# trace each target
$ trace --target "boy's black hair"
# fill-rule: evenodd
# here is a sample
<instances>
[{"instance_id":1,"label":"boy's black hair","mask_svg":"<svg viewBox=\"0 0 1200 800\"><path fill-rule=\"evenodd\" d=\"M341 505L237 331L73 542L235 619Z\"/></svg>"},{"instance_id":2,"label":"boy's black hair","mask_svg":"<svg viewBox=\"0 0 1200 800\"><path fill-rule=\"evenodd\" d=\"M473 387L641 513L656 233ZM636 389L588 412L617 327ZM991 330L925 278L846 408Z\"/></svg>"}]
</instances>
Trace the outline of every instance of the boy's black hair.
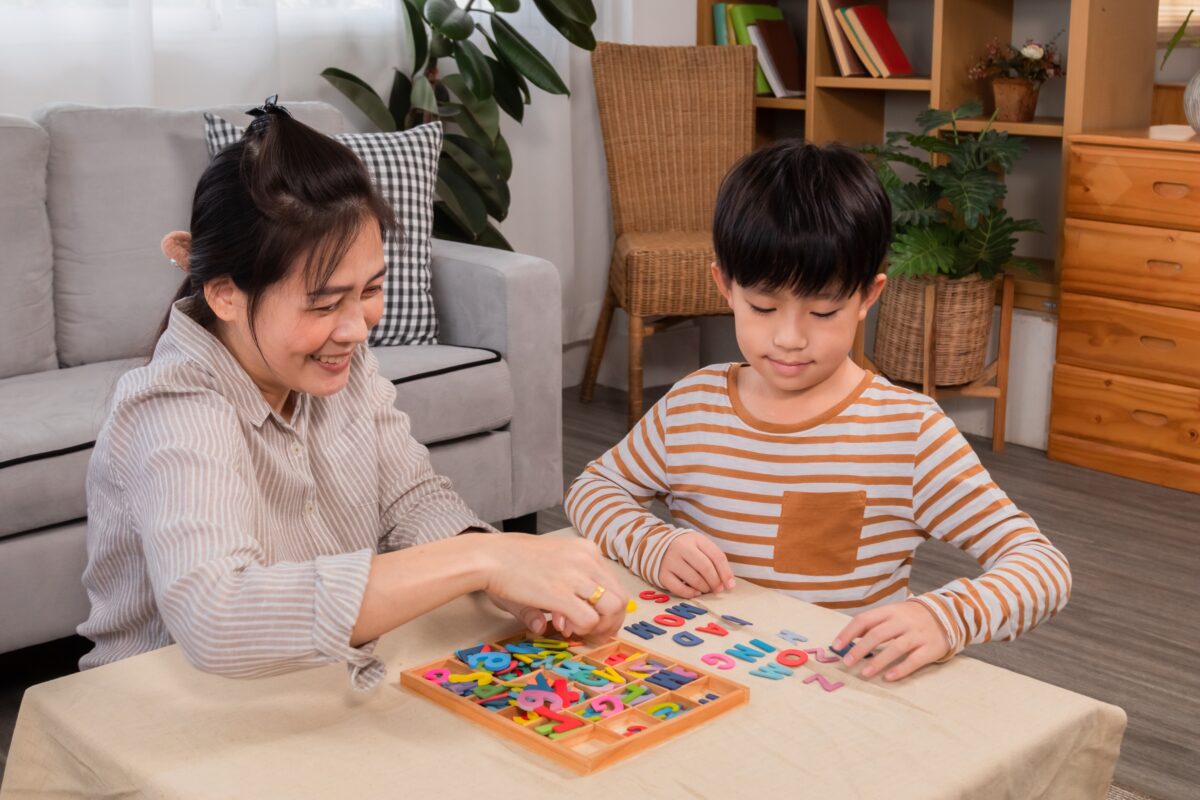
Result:
<instances>
[{"instance_id":1,"label":"boy's black hair","mask_svg":"<svg viewBox=\"0 0 1200 800\"><path fill-rule=\"evenodd\" d=\"M836 143L820 147L795 139L784 139L743 157L724 178L715 204L713 235L716 260L725 278L747 288L773 292L785 290L803 297L831 289L841 298L869 288L886 255L892 235L891 206L887 194L871 167L858 152Z\"/></svg>"}]
</instances>

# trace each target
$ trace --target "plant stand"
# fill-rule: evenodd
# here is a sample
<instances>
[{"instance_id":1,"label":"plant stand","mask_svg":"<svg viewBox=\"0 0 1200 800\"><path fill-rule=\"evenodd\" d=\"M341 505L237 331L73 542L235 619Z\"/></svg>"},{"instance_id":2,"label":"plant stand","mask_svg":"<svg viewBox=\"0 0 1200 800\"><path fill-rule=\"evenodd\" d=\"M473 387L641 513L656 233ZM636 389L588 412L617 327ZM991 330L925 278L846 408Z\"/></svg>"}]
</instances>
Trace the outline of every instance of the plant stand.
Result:
<instances>
[{"instance_id":1,"label":"plant stand","mask_svg":"<svg viewBox=\"0 0 1200 800\"><path fill-rule=\"evenodd\" d=\"M899 385L914 389L934 399L954 397L980 397L992 399L994 404L992 446L994 453L1004 450L1009 364L1011 345L1012 318L1015 292L1015 279L1011 273L1006 272L1000 281L1001 305L998 354L996 359L985 366L981 374L969 383L953 386L938 386L934 383L936 330L936 286L932 282L925 289L923 336L923 378L920 384L894 381ZM852 358L860 366L879 373L878 367L865 355L864 325L860 322L853 345Z\"/></svg>"}]
</instances>

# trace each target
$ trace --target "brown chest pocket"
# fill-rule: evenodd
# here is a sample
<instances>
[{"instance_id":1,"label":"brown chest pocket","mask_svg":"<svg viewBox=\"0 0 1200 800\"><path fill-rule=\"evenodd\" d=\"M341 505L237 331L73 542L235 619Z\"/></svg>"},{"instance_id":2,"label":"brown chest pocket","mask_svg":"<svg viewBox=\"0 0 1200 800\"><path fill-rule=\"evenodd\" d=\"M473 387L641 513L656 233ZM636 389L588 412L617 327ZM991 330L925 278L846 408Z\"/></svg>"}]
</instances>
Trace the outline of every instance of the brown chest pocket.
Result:
<instances>
[{"instance_id":1,"label":"brown chest pocket","mask_svg":"<svg viewBox=\"0 0 1200 800\"><path fill-rule=\"evenodd\" d=\"M788 492L784 494L774 552L773 567L777 572L821 576L840 576L852 572L856 566L866 503L866 493L862 491L819 493Z\"/></svg>"}]
</instances>

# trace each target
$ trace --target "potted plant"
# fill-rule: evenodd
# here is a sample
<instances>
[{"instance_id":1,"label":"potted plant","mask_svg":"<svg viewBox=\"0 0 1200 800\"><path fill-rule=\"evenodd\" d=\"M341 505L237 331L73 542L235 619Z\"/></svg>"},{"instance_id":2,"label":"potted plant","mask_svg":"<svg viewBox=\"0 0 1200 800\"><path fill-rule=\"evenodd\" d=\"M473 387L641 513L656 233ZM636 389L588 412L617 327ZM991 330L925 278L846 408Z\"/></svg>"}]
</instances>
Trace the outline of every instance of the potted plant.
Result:
<instances>
[{"instance_id":1,"label":"potted plant","mask_svg":"<svg viewBox=\"0 0 1200 800\"><path fill-rule=\"evenodd\" d=\"M1193 129L1200 135L1200 70L1189 81L1184 92L1184 110L1186 118ZM1187 13L1179 27L1174 33L1168 43L1160 67L1160 71L1165 65L1167 60L1175 48L1186 41L1187 45L1195 46L1200 43L1200 39L1194 38L1185 41L1185 34L1194 9Z\"/></svg>"},{"instance_id":2,"label":"potted plant","mask_svg":"<svg viewBox=\"0 0 1200 800\"><path fill-rule=\"evenodd\" d=\"M997 121L1027 122L1033 120L1041 85L1050 78L1065 75L1055 43L1061 31L1045 44L1030 39L1020 48L1010 44L1002 44L994 38L984 55L967 73L972 79L989 81Z\"/></svg>"},{"instance_id":3,"label":"potted plant","mask_svg":"<svg viewBox=\"0 0 1200 800\"><path fill-rule=\"evenodd\" d=\"M338 68L325 68L321 76L359 107L381 131L403 130L439 119L453 127L446 133L439 162L434 213L434 236L512 250L510 245L488 218L504 221L510 205L508 183L512 170L511 152L499 129L499 111L521 123L525 106L531 102L530 83L552 94L569 95L567 87L550 62L500 14L518 11L521 0L492 0L477 7L477 0L401 0L407 16L408 42L414 65L407 74L396 68L387 101L359 77ZM532 0L542 17L570 43L591 51L596 45L591 28L597 18L592 0ZM457 71L444 75L439 63L442 58L453 58ZM470 40L477 31L491 55Z\"/></svg>"},{"instance_id":4,"label":"potted plant","mask_svg":"<svg viewBox=\"0 0 1200 800\"><path fill-rule=\"evenodd\" d=\"M923 364L923 327L925 287L932 281L936 287L935 384L958 385L977 379L983 370L995 299L994 277L1010 265L1034 269L1033 262L1014 257L1017 232L1043 230L1035 219L1015 219L1000 205L1007 191L1003 178L1027 149L1023 139L992 129L990 121L979 134L960 133L956 121L981 114L981 104L973 101L951 111L928 108L915 119L920 132L889 131L885 144L864 146L892 202L894 235L888 256L888 282L881 301L873 357L880 371L891 379L920 383ZM913 177L905 180L893 167L904 164Z\"/></svg>"}]
</instances>

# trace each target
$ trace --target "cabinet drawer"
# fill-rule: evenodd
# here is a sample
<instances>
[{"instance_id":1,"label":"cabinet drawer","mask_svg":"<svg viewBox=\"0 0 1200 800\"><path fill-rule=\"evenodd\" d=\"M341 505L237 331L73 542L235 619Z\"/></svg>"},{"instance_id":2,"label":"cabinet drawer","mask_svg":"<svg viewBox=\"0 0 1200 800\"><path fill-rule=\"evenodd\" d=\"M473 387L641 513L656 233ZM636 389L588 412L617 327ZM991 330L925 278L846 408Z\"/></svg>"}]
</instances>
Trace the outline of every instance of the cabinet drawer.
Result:
<instances>
[{"instance_id":1,"label":"cabinet drawer","mask_svg":"<svg viewBox=\"0 0 1200 800\"><path fill-rule=\"evenodd\" d=\"M1200 465L1200 390L1059 364L1054 371L1050 432L1178 459Z\"/></svg>"},{"instance_id":2,"label":"cabinet drawer","mask_svg":"<svg viewBox=\"0 0 1200 800\"><path fill-rule=\"evenodd\" d=\"M1064 241L1061 283L1064 291L1094 294L1191 309L1200 310L1200 233L1067 218L1064 224Z\"/></svg>"},{"instance_id":3,"label":"cabinet drawer","mask_svg":"<svg viewBox=\"0 0 1200 800\"><path fill-rule=\"evenodd\" d=\"M1200 387L1200 312L1163 307L1064 292L1060 309L1057 343L1057 360L1063 363L1173 383Z\"/></svg>"},{"instance_id":4,"label":"cabinet drawer","mask_svg":"<svg viewBox=\"0 0 1200 800\"><path fill-rule=\"evenodd\" d=\"M1075 145L1070 148L1066 203L1068 216L1196 230L1200 230L1200 157L1190 154L1088 145Z\"/></svg>"}]
</instances>

